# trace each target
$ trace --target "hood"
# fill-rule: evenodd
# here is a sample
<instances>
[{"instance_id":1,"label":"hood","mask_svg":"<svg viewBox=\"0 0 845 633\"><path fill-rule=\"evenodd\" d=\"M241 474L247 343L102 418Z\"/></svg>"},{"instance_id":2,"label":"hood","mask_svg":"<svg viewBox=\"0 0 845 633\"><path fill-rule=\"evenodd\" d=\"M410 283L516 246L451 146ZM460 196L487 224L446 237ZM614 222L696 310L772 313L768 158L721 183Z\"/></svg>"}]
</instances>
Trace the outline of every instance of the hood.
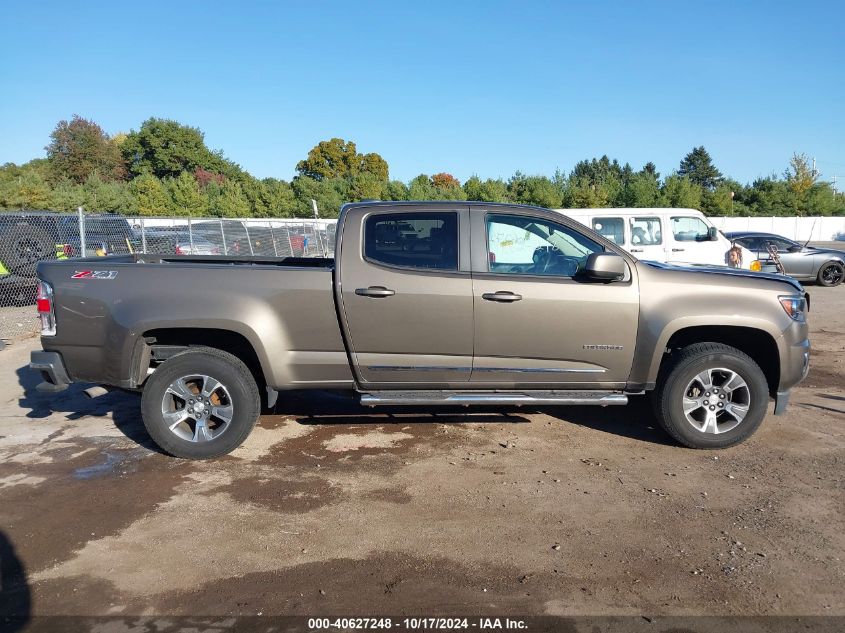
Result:
<instances>
[{"instance_id":1,"label":"hood","mask_svg":"<svg viewBox=\"0 0 845 633\"><path fill-rule=\"evenodd\" d=\"M832 248L823 248L810 246L806 246L806 250L815 253L820 253L832 255L840 258L845 260L845 250L841 250Z\"/></svg>"},{"instance_id":2,"label":"hood","mask_svg":"<svg viewBox=\"0 0 845 633\"><path fill-rule=\"evenodd\" d=\"M673 270L697 273L721 275L750 278L755 279L766 279L789 284L798 291L803 293L803 288L799 282L793 278L786 275L771 273L759 272L755 272L743 269L705 265L699 266L682 266L658 262L648 261L642 261L640 262L656 268L668 270Z\"/></svg>"}]
</instances>

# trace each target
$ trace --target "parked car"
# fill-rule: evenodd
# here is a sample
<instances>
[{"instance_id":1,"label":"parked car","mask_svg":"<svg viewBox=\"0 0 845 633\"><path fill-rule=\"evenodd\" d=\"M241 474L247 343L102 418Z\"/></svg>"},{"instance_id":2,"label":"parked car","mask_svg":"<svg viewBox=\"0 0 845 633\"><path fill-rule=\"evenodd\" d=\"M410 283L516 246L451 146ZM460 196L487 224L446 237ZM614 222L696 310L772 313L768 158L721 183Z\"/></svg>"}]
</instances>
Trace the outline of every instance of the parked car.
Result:
<instances>
[{"instance_id":1,"label":"parked car","mask_svg":"<svg viewBox=\"0 0 845 633\"><path fill-rule=\"evenodd\" d=\"M262 405L273 406L279 394L291 389L346 389L358 393L364 405L623 405L631 395L652 392L658 421L678 442L701 449L735 445L750 436L764 419L770 394L775 398L775 414L784 412L791 388L806 376L809 366L807 296L799 283L790 277L726 268L684 268L636 259L613 242L559 213L535 207L485 203L361 203L343 206L338 225L335 258L274 258L251 256L119 256L73 262L42 262L38 267L42 351L32 352L31 367L43 373L42 391L59 391L75 380L142 391L141 410L148 433L166 452L196 460L226 454L242 443L256 423ZM414 228L398 241L394 229L397 224Z\"/></svg>"},{"instance_id":2,"label":"parked car","mask_svg":"<svg viewBox=\"0 0 845 633\"><path fill-rule=\"evenodd\" d=\"M740 232L725 233L729 239L754 252L757 258L767 263L771 263L771 257L768 251L769 246L776 248L778 257L783 265L785 274L803 281L815 281L821 285L831 287L839 285L845 278L845 251L842 250L812 247L775 234L756 232Z\"/></svg>"},{"instance_id":3,"label":"parked car","mask_svg":"<svg viewBox=\"0 0 845 633\"><path fill-rule=\"evenodd\" d=\"M216 255L222 252L220 247L204 237L200 231L190 232L181 227L176 228L166 227L154 227L145 229L143 238L136 237L134 242L136 251L145 246L147 253L185 255Z\"/></svg>"},{"instance_id":4,"label":"parked car","mask_svg":"<svg viewBox=\"0 0 845 633\"><path fill-rule=\"evenodd\" d=\"M24 303L35 298L36 263L45 260L89 256L101 256L113 254L127 254L133 252L131 244L133 233L126 219L118 216L102 215L85 215L86 252L82 253L78 216L45 211L3 212L0 216L0 294L15 303Z\"/></svg>"},{"instance_id":5,"label":"parked car","mask_svg":"<svg viewBox=\"0 0 845 633\"><path fill-rule=\"evenodd\" d=\"M597 208L593 209L558 209L557 211L586 225L640 259L680 265L695 265L728 266L727 254L732 244L700 211L692 209L657 208ZM744 249L741 267L748 270L761 271L761 264L752 252Z\"/></svg>"}]
</instances>

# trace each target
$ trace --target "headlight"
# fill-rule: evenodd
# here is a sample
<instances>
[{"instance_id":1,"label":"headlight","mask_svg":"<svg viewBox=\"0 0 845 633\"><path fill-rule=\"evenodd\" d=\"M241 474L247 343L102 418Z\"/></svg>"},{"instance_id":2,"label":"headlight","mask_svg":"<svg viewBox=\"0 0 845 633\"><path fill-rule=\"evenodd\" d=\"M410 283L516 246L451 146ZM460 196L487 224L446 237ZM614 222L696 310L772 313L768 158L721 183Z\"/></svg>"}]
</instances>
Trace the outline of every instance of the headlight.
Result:
<instances>
[{"instance_id":1,"label":"headlight","mask_svg":"<svg viewBox=\"0 0 845 633\"><path fill-rule=\"evenodd\" d=\"M787 314L794 320L798 322L805 322L806 318L806 301L804 297L798 296L780 296L779 299L780 303Z\"/></svg>"},{"instance_id":2,"label":"headlight","mask_svg":"<svg viewBox=\"0 0 845 633\"><path fill-rule=\"evenodd\" d=\"M750 266L750 270L756 272L761 272L762 270L762 264L759 260L755 260L751 262Z\"/></svg>"}]
</instances>

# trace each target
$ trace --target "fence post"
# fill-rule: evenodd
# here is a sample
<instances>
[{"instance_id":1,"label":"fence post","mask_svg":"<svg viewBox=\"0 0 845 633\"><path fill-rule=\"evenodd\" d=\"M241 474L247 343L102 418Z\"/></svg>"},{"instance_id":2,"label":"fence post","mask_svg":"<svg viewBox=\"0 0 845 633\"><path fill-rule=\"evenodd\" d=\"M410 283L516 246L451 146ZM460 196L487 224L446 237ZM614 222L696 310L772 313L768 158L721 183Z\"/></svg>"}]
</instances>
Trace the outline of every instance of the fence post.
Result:
<instances>
[{"instance_id":1,"label":"fence post","mask_svg":"<svg viewBox=\"0 0 845 633\"><path fill-rule=\"evenodd\" d=\"M247 239L249 246L250 251L250 255L254 255L253 247L251 239L248 228L248 223L244 220L242 224L245 230Z\"/></svg>"},{"instance_id":2,"label":"fence post","mask_svg":"<svg viewBox=\"0 0 845 633\"><path fill-rule=\"evenodd\" d=\"M224 255L228 255L228 249L226 243L225 235L223 227L223 222L222 218L219 220L220 224L220 229L221 235L224 251Z\"/></svg>"},{"instance_id":3,"label":"fence post","mask_svg":"<svg viewBox=\"0 0 845 633\"><path fill-rule=\"evenodd\" d=\"M195 253L194 252L194 243L193 239L192 226L191 218L189 215L188 220L188 224L189 240L191 252L192 257Z\"/></svg>"},{"instance_id":4,"label":"fence post","mask_svg":"<svg viewBox=\"0 0 845 633\"><path fill-rule=\"evenodd\" d=\"M83 207L79 206L77 210L78 212L79 231L81 252L81 257L86 257L87 255L85 228L85 219Z\"/></svg>"},{"instance_id":5,"label":"fence post","mask_svg":"<svg viewBox=\"0 0 845 633\"><path fill-rule=\"evenodd\" d=\"M275 235L273 227L273 222L271 219L269 223L270 225L271 239L273 244L274 250L274 256L278 258L278 252Z\"/></svg>"},{"instance_id":6,"label":"fence post","mask_svg":"<svg viewBox=\"0 0 845 633\"><path fill-rule=\"evenodd\" d=\"M147 254L146 232L145 231L145 222L144 217L140 219L141 226L141 230L142 250L143 254Z\"/></svg>"}]
</instances>

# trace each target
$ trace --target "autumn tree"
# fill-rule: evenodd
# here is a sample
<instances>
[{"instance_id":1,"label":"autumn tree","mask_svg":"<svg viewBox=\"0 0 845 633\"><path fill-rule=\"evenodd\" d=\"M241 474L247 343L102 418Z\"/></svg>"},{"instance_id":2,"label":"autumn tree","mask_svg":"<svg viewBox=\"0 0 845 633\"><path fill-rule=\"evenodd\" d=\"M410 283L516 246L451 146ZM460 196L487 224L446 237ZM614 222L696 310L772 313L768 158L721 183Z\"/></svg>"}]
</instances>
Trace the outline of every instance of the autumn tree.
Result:
<instances>
[{"instance_id":1,"label":"autumn tree","mask_svg":"<svg viewBox=\"0 0 845 633\"><path fill-rule=\"evenodd\" d=\"M122 180L126 175L126 169L118 145L111 142L109 137L99 125L75 114L70 121L61 120L50 135L51 141L45 148L49 163L51 180L58 183L63 177L79 184L84 183L92 173L97 172L105 181Z\"/></svg>"},{"instance_id":2,"label":"autumn tree","mask_svg":"<svg viewBox=\"0 0 845 633\"><path fill-rule=\"evenodd\" d=\"M351 179L363 172L371 174L378 179L387 182L389 174L388 164L381 156L375 153L365 154L358 153L355 142L337 138L333 138L327 141L321 141L309 151L307 158L297 163L296 170L300 176L306 176L318 181L323 179L342 178Z\"/></svg>"},{"instance_id":3,"label":"autumn tree","mask_svg":"<svg viewBox=\"0 0 845 633\"><path fill-rule=\"evenodd\" d=\"M784 176L789 188L794 195L794 208L796 213L801 214L800 208L804 206L805 199L808 191L815 185L818 175L811 166L808 157L804 154L794 153L791 159L789 168L784 172Z\"/></svg>"}]
</instances>

